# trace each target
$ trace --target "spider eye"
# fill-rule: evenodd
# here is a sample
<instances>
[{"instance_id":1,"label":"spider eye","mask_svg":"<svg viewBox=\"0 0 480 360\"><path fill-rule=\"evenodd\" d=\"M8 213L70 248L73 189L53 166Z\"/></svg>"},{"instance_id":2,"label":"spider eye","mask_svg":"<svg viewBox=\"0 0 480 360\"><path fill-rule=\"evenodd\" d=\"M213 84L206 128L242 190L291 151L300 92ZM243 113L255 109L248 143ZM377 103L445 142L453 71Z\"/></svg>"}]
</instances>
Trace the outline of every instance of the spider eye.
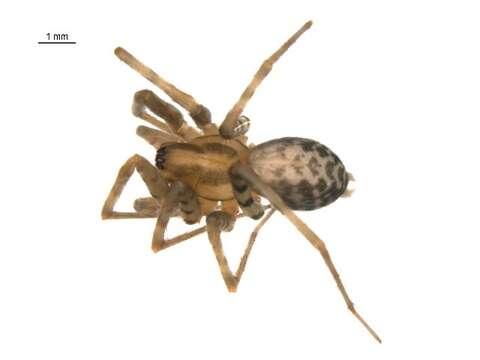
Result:
<instances>
[{"instance_id":1,"label":"spider eye","mask_svg":"<svg viewBox=\"0 0 480 360\"><path fill-rule=\"evenodd\" d=\"M164 169L165 159L167 152L166 146L163 146L158 149L155 160L155 163L158 168L162 170Z\"/></svg>"}]
</instances>

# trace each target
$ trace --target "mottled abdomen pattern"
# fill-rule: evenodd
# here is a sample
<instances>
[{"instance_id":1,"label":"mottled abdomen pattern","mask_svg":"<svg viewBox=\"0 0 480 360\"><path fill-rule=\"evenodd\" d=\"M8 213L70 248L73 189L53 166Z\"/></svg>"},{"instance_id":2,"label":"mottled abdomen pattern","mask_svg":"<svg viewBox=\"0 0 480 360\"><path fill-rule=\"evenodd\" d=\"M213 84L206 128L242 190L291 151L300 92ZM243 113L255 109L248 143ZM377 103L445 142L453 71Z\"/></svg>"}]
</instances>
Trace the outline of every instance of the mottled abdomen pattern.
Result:
<instances>
[{"instance_id":1,"label":"mottled abdomen pattern","mask_svg":"<svg viewBox=\"0 0 480 360\"><path fill-rule=\"evenodd\" d=\"M330 204L345 192L348 184L348 177L343 164L335 153L325 146L313 140L301 138L287 137L269 141L259 145L252 151L249 157L249 163L257 175L277 192L292 210L313 210Z\"/></svg>"}]
</instances>

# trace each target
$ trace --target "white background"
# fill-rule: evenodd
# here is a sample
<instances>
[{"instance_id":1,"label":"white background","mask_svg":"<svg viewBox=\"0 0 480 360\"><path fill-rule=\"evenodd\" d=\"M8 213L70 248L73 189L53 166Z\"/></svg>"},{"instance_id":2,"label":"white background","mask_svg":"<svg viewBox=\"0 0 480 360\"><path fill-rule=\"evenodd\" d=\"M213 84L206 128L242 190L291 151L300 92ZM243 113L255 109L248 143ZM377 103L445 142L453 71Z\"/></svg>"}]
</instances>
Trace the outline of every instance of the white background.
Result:
<instances>
[{"instance_id":1,"label":"white background","mask_svg":"<svg viewBox=\"0 0 480 360\"><path fill-rule=\"evenodd\" d=\"M17 2L1 4L0 113L1 200L0 255L0 359L293 359L364 359L448 358L479 359L479 313L478 138L480 80L479 13L476 1L296 1L287 2L133 1L118 3ZM357 308L385 340L382 345L377 344L347 310L319 254L280 214L275 215L260 233L237 294L227 292L205 235L155 255L149 250L154 220L100 221L100 209L121 164L135 152L153 160L155 151L134 134L141 121L130 115L133 92L153 86L115 58L112 51L119 44L210 108L219 123L262 61L309 18L315 24L280 60L244 111L252 119L251 140L256 143L282 136L312 137L333 149L357 179L355 195L318 211L298 214L325 240L345 284ZM255 222L243 219L233 232L224 236L228 254L236 264ZM134 198L147 195L144 186L135 178L119 205L127 210ZM49 33L68 33L76 45L37 45ZM171 237L186 228L175 221L167 231Z\"/></svg>"}]
</instances>

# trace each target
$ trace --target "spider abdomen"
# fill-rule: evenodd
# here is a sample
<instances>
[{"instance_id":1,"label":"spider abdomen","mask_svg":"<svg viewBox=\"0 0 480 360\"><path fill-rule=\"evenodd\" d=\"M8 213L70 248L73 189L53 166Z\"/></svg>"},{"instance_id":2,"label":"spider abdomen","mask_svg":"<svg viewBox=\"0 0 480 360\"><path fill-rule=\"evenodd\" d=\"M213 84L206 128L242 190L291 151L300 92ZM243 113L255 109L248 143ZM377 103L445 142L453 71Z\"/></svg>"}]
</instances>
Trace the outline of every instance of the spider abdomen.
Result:
<instances>
[{"instance_id":1,"label":"spider abdomen","mask_svg":"<svg viewBox=\"0 0 480 360\"><path fill-rule=\"evenodd\" d=\"M348 184L348 177L344 166L336 154L325 146L313 140L301 138L287 137L269 141L261 144L252 150L249 157L250 166L261 179L272 187L282 198L289 207L294 210L313 210L330 204L345 192Z\"/></svg>"}]
</instances>

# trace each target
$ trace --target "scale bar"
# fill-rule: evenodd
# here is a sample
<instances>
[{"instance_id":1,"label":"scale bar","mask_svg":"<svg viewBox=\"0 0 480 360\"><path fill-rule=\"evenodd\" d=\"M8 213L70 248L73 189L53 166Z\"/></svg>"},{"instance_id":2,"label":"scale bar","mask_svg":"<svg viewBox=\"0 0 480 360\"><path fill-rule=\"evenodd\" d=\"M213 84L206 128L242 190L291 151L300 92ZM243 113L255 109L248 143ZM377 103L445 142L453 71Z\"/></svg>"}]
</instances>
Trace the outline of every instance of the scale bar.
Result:
<instances>
[{"instance_id":1,"label":"scale bar","mask_svg":"<svg viewBox=\"0 0 480 360\"><path fill-rule=\"evenodd\" d=\"M76 42L68 42L62 41L64 42L58 42L52 41L50 42L38 42L38 44L76 44Z\"/></svg>"}]
</instances>

